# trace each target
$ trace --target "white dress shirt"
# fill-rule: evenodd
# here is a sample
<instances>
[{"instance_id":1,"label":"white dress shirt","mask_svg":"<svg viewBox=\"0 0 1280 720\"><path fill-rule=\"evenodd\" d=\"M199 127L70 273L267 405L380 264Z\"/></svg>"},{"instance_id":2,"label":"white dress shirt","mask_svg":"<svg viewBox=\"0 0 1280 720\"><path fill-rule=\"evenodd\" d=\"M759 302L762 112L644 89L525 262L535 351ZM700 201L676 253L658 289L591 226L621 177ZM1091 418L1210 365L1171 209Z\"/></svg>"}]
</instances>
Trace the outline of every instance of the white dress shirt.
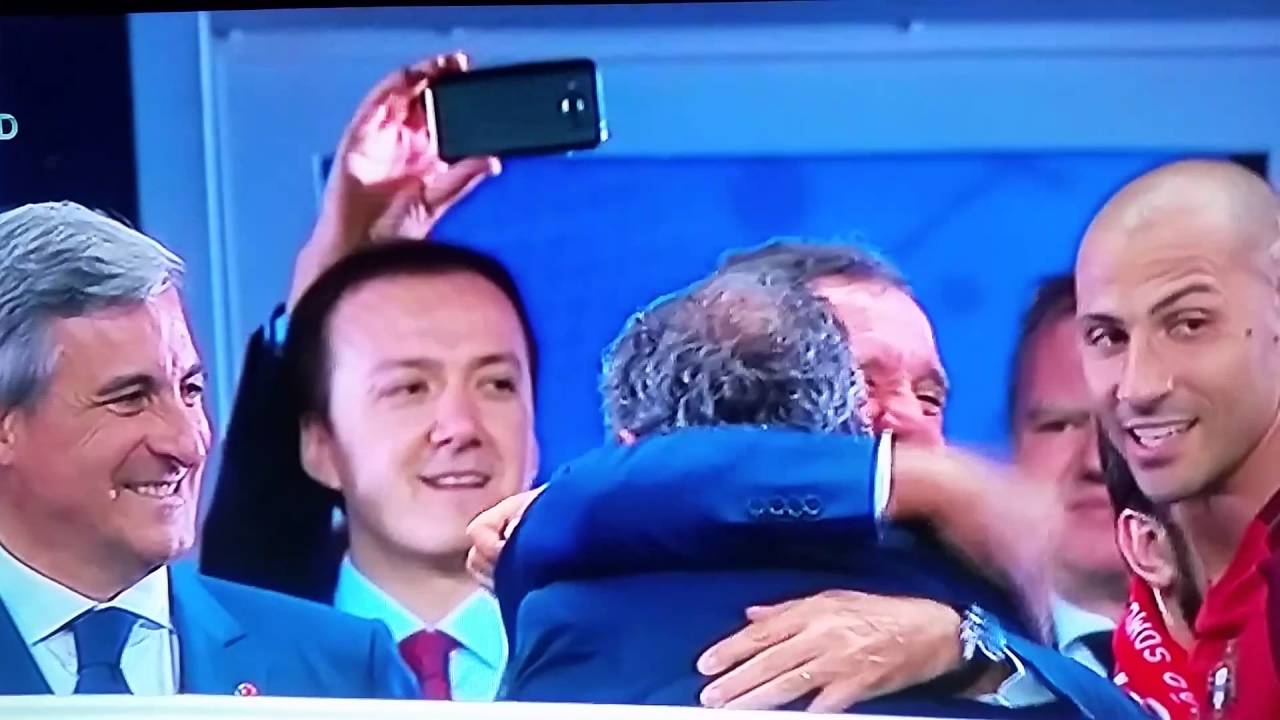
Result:
<instances>
[{"instance_id":1,"label":"white dress shirt","mask_svg":"<svg viewBox=\"0 0 1280 720\"><path fill-rule=\"evenodd\" d=\"M498 603L492 595L479 589L458 606L434 628L446 633L460 644L449 656L450 687L452 699L464 701L491 701L495 698L506 662L508 651ZM429 628L427 624L374 584L355 567L348 555L341 564L334 599L335 608L356 616L383 622L388 628L397 644L417 631Z\"/></svg>"},{"instance_id":2,"label":"white dress shirt","mask_svg":"<svg viewBox=\"0 0 1280 720\"><path fill-rule=\"evenodd\" d=\"M36 664L55 695L71 695L77 682L78 666L71 622L89 610L116 606L140 617L131 631L122 655L121 668L126 681L135 695L172 695L177 693L179 651L177 635L171 619L168 569L161 567L107 602L97 602L46 577L26 565L0 545L0 596Z\"/></svg>"},{"instance_id":3,"label":"white dress shirt","mask_svg":"<svg viewBox=\"0 0 1280 720\"><path fill-rule=\"evenodd\" d=\"M1086 610L1059 597L1054 597L1052 607L1052 612L1055 640L1058 650L1106 678L1110 675L1082 640L1086 636L1099 632L1113 632L1117 626L1116 621Z\"/></svg>"}]
</instances>

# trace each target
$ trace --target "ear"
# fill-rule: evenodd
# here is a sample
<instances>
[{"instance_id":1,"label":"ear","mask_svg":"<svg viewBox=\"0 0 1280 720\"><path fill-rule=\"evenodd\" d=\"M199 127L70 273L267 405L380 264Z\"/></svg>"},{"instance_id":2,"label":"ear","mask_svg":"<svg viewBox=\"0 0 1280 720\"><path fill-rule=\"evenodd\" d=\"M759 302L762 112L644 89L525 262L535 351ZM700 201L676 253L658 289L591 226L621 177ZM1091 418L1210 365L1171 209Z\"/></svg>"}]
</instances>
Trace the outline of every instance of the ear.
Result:
<instances>
[{"instance_id":1,"label":"ear","mask_svg":"<svg viewBox=\"0 0 1280 720\"><path fill-rule=\"evenodd\" d=\"M341 492L342 488L336 462L336 442L328 427L321 421L313 419L304 419L300 426L300 458L303 468L309 476L321 485L332 490Z\"/></svg>"},{"instance_id":2,"label":"ear","mask_svg":"<svg viewBox=\"0 0 1280 720\"><path fill-rule=\"evenodd\" d=\"M0 408L0 468L12 464L16 455L16 449L21 430L22 416L22 410L15 408Z\"/></svg>"},{"instance_id":3,"label":"ear","mask_svg":"<svg viewBox=\"0 0 1280 720\"><path fill-rule=\"evenodd\" d=\"M1161 523L1149 516L1127 508L1121 514L1117 521L1117 542L1121 553L1130 570L1157 591L1166 592L1173 588L1177 578L1177 565L1166 530Z\"/></svg>"}]
</instances>

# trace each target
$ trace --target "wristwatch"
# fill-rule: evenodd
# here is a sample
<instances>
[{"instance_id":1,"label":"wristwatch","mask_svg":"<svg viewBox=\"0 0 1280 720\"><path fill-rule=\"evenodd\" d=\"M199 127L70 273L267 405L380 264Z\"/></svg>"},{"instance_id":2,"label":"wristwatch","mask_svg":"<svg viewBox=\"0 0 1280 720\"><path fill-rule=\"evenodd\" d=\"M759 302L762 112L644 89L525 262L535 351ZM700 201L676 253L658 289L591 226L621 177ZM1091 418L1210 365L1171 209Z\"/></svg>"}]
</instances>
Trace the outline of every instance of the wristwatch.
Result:
<instances>
[{"instance_id":1,"label":"wristwatch","mask_svg":"<svg viewBox=\"0 0 1280 720\"><path fill-rule=\"evenodd\" d=\"M974 686L996 664L1003 664L1009 659L1008 641L998 619L974 603L963 610L958 610L961 619L958 636L963 663L959 668L942 676L927 684L931 691L944 696L960 695Z\"/></svg>"},{"instance_id":2,"label":"wristwatch","mask_svg":"<svg viewBox=\"0 0 1280 720\"><path fill-rule=\"evenodd\" d=\"M963 613L959 630L959 639L962 650L962 658L968 663L972 662L980 653L993 663L1004 662L1008 656L1008 641L997 619L975 604L969 606Z\"/></svg>"}]
</instances>

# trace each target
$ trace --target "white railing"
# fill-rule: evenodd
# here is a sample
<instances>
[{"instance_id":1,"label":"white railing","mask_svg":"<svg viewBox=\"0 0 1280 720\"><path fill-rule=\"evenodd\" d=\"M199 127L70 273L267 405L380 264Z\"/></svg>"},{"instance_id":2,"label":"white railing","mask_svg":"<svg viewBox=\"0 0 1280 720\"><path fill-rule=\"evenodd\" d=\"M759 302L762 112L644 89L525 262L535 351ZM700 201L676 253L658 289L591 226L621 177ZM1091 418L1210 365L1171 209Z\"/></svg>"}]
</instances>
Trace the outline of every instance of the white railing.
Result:
<instances>
[{"instance_id":1,"label":"white railing","mask_svg":"<svg viewBox=\"0 0 1280 720\"><path fill-rule=\"evenodd\" d=\"M205 718L219 718L225 720L632 720L794 720L814 717L800 713L730 711L677 707L520 703L480 703L372 700L348 700L184 695L158 698L126 696L32 696L0 697L0 718L8 720L194 720ZM890 720L881 716L862 715L863 720ZM894 720L913 720L895 716Z\"/></svg>"}]
</instances>

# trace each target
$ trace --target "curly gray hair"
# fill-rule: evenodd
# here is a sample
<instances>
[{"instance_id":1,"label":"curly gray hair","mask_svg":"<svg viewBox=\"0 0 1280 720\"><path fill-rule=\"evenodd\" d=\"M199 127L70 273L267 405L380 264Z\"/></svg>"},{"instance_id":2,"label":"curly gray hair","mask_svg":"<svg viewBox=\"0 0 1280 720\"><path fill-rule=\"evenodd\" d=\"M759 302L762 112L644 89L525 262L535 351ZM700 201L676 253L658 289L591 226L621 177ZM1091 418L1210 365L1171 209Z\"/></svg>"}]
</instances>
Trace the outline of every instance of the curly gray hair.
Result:
<instances>
[{"instance_id":1,"label":"curly gray hair","mask_svg":"<svg viewBox=\"0 0 1280 720\"><path fill-rule=\"evenodd\" d=\"M684 290L662 298L632 316L605 355L601 387L606 421L612 433L627 432L639 436L693 426L730 425L772 426L823 432L855 432L863 430L859 409L865 393L862 377L852 360L846 334L827 303L790 278L778 273L722 271Z\"/></svg>"}]
</instances>

